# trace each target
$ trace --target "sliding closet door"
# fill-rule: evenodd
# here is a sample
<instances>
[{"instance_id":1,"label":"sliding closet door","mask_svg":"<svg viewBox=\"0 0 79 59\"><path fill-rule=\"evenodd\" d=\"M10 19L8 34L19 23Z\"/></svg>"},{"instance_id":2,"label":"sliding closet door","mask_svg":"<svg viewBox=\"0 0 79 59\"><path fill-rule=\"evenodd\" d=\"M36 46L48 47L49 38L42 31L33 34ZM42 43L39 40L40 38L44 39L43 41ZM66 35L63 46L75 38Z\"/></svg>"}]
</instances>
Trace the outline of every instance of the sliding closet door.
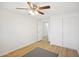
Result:
<instances>
[{"instance_id":1,"label":"sliding closet door","mask_svg":"<svg viewBox=\"0 0 79 59\"><path fill-rule=\"evenodd\" d=\"M48 37L50 42L50 44L61 46L62 46L63 42L62 37L62 17L57 16L59 17L56 16L54 16L50 18L49 23L48 33Z\"/></svg>"}]
</instances>

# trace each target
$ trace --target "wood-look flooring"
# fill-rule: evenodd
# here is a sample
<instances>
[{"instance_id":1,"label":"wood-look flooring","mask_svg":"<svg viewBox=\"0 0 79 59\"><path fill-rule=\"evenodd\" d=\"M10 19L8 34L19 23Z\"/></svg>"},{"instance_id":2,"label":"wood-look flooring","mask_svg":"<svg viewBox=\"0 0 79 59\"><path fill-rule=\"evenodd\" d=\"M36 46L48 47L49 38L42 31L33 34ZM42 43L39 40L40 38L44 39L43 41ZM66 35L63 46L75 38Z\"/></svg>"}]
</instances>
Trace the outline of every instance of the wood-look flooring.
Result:
<instances>
[{"instance_id":1,"label":"wood-look flooring","mask_svg":"<svg viewBox=\"0 0 79 59\"><path fill-rule=\"evenodd\" d=\"M76 50L72 50L72 49L65 48L58 46L54 45L50 45L48 41L45 39L40 41L30 45L22 48L18 50L12 52L5 55L3 56L10 57L20 57L26 54L35 48L38 47L42 48L47 50L58 54L60 58L61 57L79 57L79 56Z\"/></svg>"}]
</instances>

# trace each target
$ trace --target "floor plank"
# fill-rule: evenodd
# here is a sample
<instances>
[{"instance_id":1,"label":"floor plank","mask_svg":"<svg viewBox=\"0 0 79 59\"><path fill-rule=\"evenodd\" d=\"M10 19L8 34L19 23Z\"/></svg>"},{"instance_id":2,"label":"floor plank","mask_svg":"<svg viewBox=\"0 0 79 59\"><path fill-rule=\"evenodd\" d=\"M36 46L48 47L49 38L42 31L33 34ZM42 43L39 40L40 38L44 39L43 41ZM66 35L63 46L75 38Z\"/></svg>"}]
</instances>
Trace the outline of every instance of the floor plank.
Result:
<instances>
[{"instance_id":1,"label":"floor plank","mask_svg":"<svg viewBox=\"0 0 79 59\"><path fill-rule=\"evenodd\" d=\"M51 52L57 53L59 56L60 57L78 57L79 56L76 50L74 50L62 47L54 45L50 45L47 39L43 39L45 40L42 40L33 44L22 48L18 50L12 52L5 55L3 56L12 57L19 57L24 55L25 54L26 54L35 48L38 47L45 49Z\"/></svg>"}]
</instances>

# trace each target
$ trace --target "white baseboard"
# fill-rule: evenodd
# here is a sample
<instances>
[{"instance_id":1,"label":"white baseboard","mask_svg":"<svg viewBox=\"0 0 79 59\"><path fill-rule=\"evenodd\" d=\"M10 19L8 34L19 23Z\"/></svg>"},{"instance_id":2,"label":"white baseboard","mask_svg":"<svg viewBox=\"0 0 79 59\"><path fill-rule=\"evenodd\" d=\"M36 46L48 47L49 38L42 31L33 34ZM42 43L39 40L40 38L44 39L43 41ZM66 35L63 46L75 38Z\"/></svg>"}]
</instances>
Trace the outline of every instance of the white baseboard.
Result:
<instances>
[{"instance_id":1,"label":"white baseboard","mask_svg":"<svg viewBox=\"0 0 79 59\"><path fill-rule=\"evenodd\" d=\"M32 42L28 44L23 45L14 49L13 49L1 54L0 56L6 55L7 54L13 51L20 49L24 47L32 44L36 42L37 42L39 41L35 41L33 42Z\"/></svg>"},{"instance_id":2,"label":"white baseboard","mask_svg":"<svg viewBox=\"0 0 79 59\"><path fill-rule=\"evenodd\" d=\"M50 42L49 40L50 44L50 45L54 45Z\"/></svg>"},{"instance_id":3,"label":"white baseboard","mask_svg":"<svg viewBox=\"0 0 79 59\"><path fill-rule=\"evenodd\" d=\"M78 54L79 56L79 52L78 50Z\"/></svg>"}]
</instances>

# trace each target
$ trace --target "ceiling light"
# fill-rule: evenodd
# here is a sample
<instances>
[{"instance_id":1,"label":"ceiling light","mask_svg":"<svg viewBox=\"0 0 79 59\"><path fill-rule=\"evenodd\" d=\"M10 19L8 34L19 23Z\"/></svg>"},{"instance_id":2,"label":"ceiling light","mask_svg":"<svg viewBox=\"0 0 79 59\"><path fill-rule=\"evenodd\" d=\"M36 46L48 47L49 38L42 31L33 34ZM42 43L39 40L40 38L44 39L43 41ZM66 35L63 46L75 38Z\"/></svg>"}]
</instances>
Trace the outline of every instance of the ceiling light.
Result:
<instances>
[{"instance_id":1,"label":"ceiling light","mask_svg":"<svg viewBox=\"0 0 79 59\"><path fill-rule=\"evenodd\" d=\"M29 14L33 15L37 15L38 13L38 12L34 10L30 10L29 13Z\"/></svg>"},{"instance_id":2,"label":"ceiling light","mask_svg":"<svg viewBox=\"0 0 79 59\"><path fill-rule=\"evenodd\" d=\"M33 11L34 10L30 10L29 12L31 15L35 15Z\"/></svg>"}]
</instances>

